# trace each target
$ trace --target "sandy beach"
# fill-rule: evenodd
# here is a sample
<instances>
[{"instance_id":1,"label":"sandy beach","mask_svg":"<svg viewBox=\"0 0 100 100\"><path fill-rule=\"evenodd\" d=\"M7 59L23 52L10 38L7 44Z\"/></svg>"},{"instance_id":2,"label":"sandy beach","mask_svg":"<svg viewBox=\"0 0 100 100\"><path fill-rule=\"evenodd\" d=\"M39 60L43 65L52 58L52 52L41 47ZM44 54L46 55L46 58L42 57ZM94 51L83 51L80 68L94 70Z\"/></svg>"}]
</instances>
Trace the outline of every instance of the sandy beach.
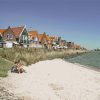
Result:
<instances>
[{"instance_id":1,"label":"sandy beach","mask_svg":"<svg viewBox=\"0 0 100 100\"><path fill-rule=\"evenodd\" d=\"M61 59L55 59L53 60L41 61L35 64L33 64L27 67L25 67L25 69L27 73L20 74L12 73L9 72L9 74L7 78L4 78L0 80L2 84L2 86L6 88L9 92L10 93L14 93L14 95L18 96L23 98L23 100L100 100L100 72L78 65L67 62Z\"/></svg>"}]
</instances>

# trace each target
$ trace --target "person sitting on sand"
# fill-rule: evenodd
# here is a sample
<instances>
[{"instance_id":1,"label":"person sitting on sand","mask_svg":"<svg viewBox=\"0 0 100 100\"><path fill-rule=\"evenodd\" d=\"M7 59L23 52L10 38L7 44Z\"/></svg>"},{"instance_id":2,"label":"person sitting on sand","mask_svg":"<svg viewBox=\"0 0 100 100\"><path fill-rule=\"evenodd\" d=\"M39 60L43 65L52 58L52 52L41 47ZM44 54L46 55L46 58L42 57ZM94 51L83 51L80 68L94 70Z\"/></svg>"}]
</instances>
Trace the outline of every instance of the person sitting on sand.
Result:
<instances>
[{"instance_id":1,"label":"person sitting on sand","mask_svg":"<svg viewBox=\"0 0 100 100\"><path fill-rule=\"evenodd\" d=\"M19 60L19 64L18 62L17 67L18 73L22 73L26 71L25 70L24 71L23 66L20 62Z\"/></svg>"},{"instance_id":2,"label":"person sitting on sand","mask_svg":"<svg viewBox=\"0 0 100 100\"><path fill-rule=\"evenodd\" d=\"M18 62L18 61L15 61L13 67L11 68L11 72L19 73L18 72L17 68Z\"/></svg>"},{"instance_id":3,"label":"person sitting on sand","mask_svg":"<svg viewBox=\"0 0 100 100\"><path fill-rule=\"evenodd\" d=\"M26 72L25 71L25 69L24 71L23 66L20 62L20 60L16 61L15 60L15 65L11 68L11 72L20 73Z\"/></svg>"}]
</instances>

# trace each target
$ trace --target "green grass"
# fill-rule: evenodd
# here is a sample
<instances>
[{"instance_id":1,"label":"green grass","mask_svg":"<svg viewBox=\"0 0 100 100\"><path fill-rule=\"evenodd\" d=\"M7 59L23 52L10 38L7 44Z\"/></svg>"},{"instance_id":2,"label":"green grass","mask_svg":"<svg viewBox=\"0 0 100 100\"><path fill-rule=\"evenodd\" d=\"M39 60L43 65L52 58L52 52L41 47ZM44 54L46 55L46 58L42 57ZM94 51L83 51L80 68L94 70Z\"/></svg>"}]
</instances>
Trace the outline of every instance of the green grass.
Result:
<instances>
[{"instance_id":1,"label":"green grass","mask_svg":"<svg viewBox=\"0 0 100 100\"><path fill-rule=\"evenodd\" d=\"M6 77L8 72L8 70L10 70L13 63L1 57L0 58L0 77Z\"/></svg>"},{"instance_id":2,"label":"green grass","mask_svg":"<svg viewBox=\"0 0 100 100\"><path fill-rule=\"evenodd\" d=\"M16 60L20 59L21 61L24 65L28 65L33 64L39 61L45 60L49 60L50 58L50 60L56 58L63 58L68 57L66 58L74 56L76 56L78 51L78 54L80 54L84 52L85 51L79 50L56 50L58 51L50 50L42 49L26 48L0 48L0 56L3 58L0 58L0 76L5 77L3 76L7 76L7 73L9 69L10 69L13 64L13 63L10 62L14 62ZM5 60L6 59L8 60Z\"/></svg>"}]
</instances>

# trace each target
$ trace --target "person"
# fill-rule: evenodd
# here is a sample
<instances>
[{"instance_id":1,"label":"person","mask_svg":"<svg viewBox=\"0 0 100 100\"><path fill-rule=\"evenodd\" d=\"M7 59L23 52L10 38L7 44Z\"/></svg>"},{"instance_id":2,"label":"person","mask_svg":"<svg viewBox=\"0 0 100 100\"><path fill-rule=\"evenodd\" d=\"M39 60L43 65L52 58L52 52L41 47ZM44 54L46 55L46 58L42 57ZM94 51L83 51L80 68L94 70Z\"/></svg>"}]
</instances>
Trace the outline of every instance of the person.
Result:
<instances>
[{"instance_id":1,"label":"person","mask_svg":"<svg viewBox=\"0 0 100 100\"><path fill-rule=\"evenodd\" d=\"M18 62L17 67L18 73L22 73L26 71L25 70L24 71L23 66L20 62L19 60L19 64Z\"/></svg>"},{"instance_id":2,"label":"person","mask_svg":"<svg viewBox=\"0 0 100 100\"><path fill-rule=\"evenodd\" d=\"M18 61L15 61L13 67L12 65L11 72L19 73L18 72L17 67Z\"/></svg>"},{"instance_id":3,"label":"person","mask_svg":"<svg viewBox=\"0 0 100 100\"><path fill-rule=\"evenodd\" d=\"M26 72L25 71L25 69L24 71L23 66L20 62L20 60L16 61L15 60L15 65L11 68L11 72L20 73Z\"/></svg>"}]
</instances>

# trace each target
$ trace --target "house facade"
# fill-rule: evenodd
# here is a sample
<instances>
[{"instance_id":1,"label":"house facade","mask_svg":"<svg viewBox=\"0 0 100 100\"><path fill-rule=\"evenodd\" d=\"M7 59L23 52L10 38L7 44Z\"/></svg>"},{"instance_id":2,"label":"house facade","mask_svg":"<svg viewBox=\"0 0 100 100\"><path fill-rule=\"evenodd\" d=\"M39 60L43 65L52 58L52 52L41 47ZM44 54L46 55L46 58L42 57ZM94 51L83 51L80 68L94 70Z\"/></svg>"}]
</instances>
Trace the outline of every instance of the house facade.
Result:
<instances>
[{"instance_id":1,"label":"house facade","mask_svg":"<svg viewBox=\"0 0 100 100\"><path fill-rule=\"evenodd\" d=\"M47 48L48 39L45 32L41 34L39 34L39 43L42 47L43 48Z\"/></svg>"},{"instance_id":2,"label":"house facade","mask_svg":"<svg viewBox=\"0 0 100 100\"><path fill-rule=\"evenodd\" d=\"M3 40L3 36L2 38L3 34L3 31L4 33L5 29L0 29L0 48L6 47L5 46L5 42Z\"/></svg>"},{"instance_id":3,"label":"house facade","mask_svg":"<svg viewBox=\"0 0 100 100\"><path fill-rule=\"evenodd\" d=\"M69 49L73 49L74 47L74 42L67 42L67 46Z\"/></svg>"},{"instance_id":4,"label":"house facade","mask_svg":"<svg viewBox=\"0 0 100 100\"><path fill-rule=\"evenodd\" d=\"M33 47L38 48L39 47L39 43L38 32L36 31L29 31L28 33L29 39L29 43L30 47Z\"/></svg>"},{"instance_id":5,"label":"house facade","mask_svg":"<svg viewBox=\"0 0 100 100\"><path fill-rule=\"evenodd\" d=\"M80 45L76 44L74 45L74 49L79 50L81 49Z\"/></svg>"},{"instance_id":6,"label":"house facade","mask_svg":"<svg viewBox=\"0 0 100 100\"><path fill-rule=\"evenodd\" d=\"M52 47L52 41L49 35L48 36L45 32L41 34L39 34L39 44L43 47L41 48L51 49Z\"/></svg>"},{"instance_id":7,"label":"house facade","mask_svg":"<svg viewBox=\"0 0 100 100\"><path fill-rule=\"evenodd\" d=\"M6 47L12 47L14 43L15 44L19 44L18 43L24 46L28 44L29 40L28 42L28 33L25 26L19 27L10 27L10 26L2 32L2 40L6 42Z\"/></svg>"}]
</instances>

